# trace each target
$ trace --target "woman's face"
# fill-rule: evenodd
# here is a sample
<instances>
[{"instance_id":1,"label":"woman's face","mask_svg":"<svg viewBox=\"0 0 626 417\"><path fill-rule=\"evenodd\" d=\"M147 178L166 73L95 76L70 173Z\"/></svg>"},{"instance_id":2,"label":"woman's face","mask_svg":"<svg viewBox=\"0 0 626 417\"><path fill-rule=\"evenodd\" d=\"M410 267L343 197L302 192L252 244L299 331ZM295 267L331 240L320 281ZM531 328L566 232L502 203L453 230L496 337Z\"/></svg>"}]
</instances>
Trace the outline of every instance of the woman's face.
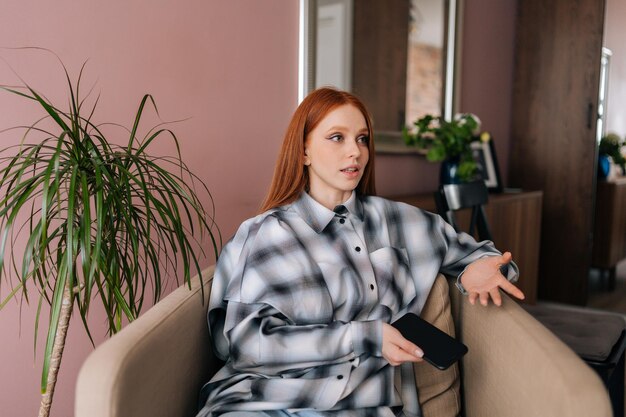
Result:
<instances>
[{"instance_id":1,"label":"woman's face","mask_svg":"<svg viewBox=\"0 0 626 417\"><path fill-rule=\"evenodd\" d=\"M305 142L305 163L308 167L309 181L309 194L320 203L331 209L348 199L359 183L369 159L368 141L369 137L366 121L360 110L349 104L338 107L329 112L308 135Z\"/></svg>"}]
</instances>

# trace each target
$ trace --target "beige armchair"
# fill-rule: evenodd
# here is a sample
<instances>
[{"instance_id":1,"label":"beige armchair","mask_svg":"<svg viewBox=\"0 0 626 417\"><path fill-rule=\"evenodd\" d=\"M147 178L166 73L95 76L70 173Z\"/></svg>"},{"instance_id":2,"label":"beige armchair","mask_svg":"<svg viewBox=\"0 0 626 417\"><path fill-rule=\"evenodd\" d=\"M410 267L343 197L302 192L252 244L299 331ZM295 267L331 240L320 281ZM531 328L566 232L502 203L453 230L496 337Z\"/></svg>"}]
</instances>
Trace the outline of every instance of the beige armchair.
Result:
<instances>
[{"instance_id":1,"label":"beige armchair","mask_svg":"<svg viewBox=\"0 0 626 417\"><path fill-rule=\"evenodd\" d=\"M458 381L446 382L448 389L444 394L420 387L420 397L426 417L454 415L461 404L466 417L531 417L535 416L608 417L612 415L609 398L604 386L595 373L570 349L508 297L504 297L503 307L471 305L453 286L451 291L444 277L438 277L422 315L448 331L452 330L452 317L458 335L470 349L460 365L462 401L458 400ZM220 366L212 355L206 321L206 313L210 282L205 282L203 303L199 281L194 278L191 292L186 285L176 290L119 333L101 345L88 357L81 370L77 381L75 412L76 417L165 416L194 416L196 408L199 389ZM458 378L457 368L450 368L448 374L439 374L424 363L422 368L436 378ZM204 272L209 278L214 270L209 268ZM444 311L451 303L452 315Z\"/></svg>"}]
</instances>

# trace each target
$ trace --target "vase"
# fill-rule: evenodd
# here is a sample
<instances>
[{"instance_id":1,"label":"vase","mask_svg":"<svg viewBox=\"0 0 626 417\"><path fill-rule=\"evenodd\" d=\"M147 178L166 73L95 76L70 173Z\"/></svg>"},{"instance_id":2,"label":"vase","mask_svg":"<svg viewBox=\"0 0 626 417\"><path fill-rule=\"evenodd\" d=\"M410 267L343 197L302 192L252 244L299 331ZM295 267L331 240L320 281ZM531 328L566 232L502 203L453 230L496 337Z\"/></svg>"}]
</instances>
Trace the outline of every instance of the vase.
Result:
<instances>
[{"instance_id":1,"label":"vase","mask_svg":"<svg viewBox=\"0 0 626 417\"><path fill-rule=\"evenodd\" d=\"M610 171L610 163L609 159L607 155L599 155L598 160L598 170L597 175L599 179L606 179Z\"/></svg>"},{"instance_id":2,"label":"vase","mask_svg":"<svg viewBox=\"0 0 626 417\"><path fill-rule=\"evenodd\" d=\"M442 161L440 169L440 184L459 184L462 182L459 176L459 171L460 157L454 157Z\"/></svg>"}]
</instances>

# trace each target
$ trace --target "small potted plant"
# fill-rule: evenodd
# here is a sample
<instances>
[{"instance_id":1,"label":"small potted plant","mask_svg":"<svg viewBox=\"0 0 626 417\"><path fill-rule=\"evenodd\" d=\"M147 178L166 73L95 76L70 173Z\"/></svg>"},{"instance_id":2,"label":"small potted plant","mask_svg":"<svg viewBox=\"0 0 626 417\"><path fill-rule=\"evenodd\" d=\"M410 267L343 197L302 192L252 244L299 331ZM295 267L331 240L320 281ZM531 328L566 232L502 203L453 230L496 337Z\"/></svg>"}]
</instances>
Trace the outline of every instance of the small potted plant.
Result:
<instances>
[{"instance_id":1,"label":"small potted plant","mask_svg":"<svg viewBox=\"0 0 626 417\"><path fill-rule=\"evenodd\" d=\"M440 180L441 184L468 182L474 179L478 171L478 166L472 155L471 143L479 141L490 141L489 133L480 131L481 124L478 117L470 113L464 113L455 115L454 120L447 121L442 116L425 115L414 122L415 129L410 130L405 127L403 131L403 135L406 145L415 147L422 151L429 162L442 162Z\"/></svg>"},{"instance_id":2,"label":"small potted plant","mask_svg":"<svg viewBox=\"0 0 626 417\"><path fill-rule=\"evenodd\" d=\"M614 133L610 133L603 137L602 137L599 145L598 174L599 178L604 179L607 177L610 171L610 163L609 159L613 161L614 165L615 164L621 167L622 175L626 175L626 159L621 152L621 148L626 144L624 140Z\"/></svg>"}]
</instances>

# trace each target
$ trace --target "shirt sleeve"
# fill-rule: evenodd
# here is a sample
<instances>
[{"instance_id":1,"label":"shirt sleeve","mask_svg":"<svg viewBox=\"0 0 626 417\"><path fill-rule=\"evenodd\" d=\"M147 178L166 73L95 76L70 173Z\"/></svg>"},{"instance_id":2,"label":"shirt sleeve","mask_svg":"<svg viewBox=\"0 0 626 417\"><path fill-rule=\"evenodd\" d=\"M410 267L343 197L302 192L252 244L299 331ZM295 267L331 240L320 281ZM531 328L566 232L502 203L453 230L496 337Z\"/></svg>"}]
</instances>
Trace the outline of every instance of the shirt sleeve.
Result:
<instances>
[{"instance_id":1,"label":"shirt sleeve","mask_svg":"<svg viewBox=\"0 0 626 417\"><path fill-rule=\"evenodd\" d=\"M413 275L418 278L415 283L417 291L420 296L420 309L423 304L435 278L438 273L457 278L457 288L464 294L468 294L460 283L460 278L468 266L475 261L484 257L501 255L501 251L497 250L491 240L477 241L467 233L457 231L440 216L403 203L395 203L387 216L393 220L388 222L391 236L400 236L396 239L399 246L405 246L409 255ZM512 261L503 273L509 281L514 282L518 280L518 266Z\"/></svg>"},{"instance_id":2,"label":"shirt sleeve","mask_svg":"<svg viewBox=\"0 0 626 417\"><path fill-rule=\"evenodd\" d=\"M226 317L226 328L230 328L225 335L230 347L229 358L234 368L241 371L258 372L268 375L278 375L285 372L291 372L348 361L364 354L381 356L382 322L378 321L341 322L335 321L325 324L314 324L300 325L290 324L287 318L272 306L261 304L249 304L229 302Z\"/></svg>"},{"instance_id":3,"label":"shirt sleeve","mask_svg":"<svg viewBox=\"0 0 626 417\"><path fill-rule=\"evenodd\" d=\"M489 256L498 256L502 254L494 245L492 241L487 240L481 241L476 241L473 237L466 233L462 232L456 232L453 227L444 221L440 216L436 216L438 225L436 229L440 229L442 243L446 249L442 261L441 268L441 272L448 275L457 277L456 286L463 294L467 294L461 283L461 278L467 267L473 262L481 258ZM519 274L519 270L516 264L512 261L509 265L503 267L501 271L508 280L512 282L516 282Z\"/></svg>"}]
</instances>

